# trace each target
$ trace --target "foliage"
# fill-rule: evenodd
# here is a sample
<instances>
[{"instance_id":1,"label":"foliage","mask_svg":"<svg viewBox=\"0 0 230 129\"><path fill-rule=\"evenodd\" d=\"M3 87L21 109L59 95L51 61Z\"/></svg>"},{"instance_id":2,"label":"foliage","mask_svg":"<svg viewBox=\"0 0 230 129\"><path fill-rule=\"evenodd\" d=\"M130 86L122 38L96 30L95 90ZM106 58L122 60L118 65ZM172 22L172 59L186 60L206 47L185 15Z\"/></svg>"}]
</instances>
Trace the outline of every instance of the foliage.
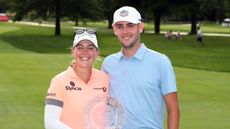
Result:
<instances>
[{"instance_id":1,"label":"foliage","mask_svg":"<svg viewBox=\"0 0 230 129\"><path fill-rule=\"evenodd\" d=\"M112 28L112 16L114 11L119 7L124 5L128 5L136 7L141 13L145 21L154 21L154 33L160 33L160 27L162 19L165 21L169 21L173 20L178 21L182 21L186 20L191 22L191 34L196 34L196 25L198 21L202 20L206 20L217 21L222 22L224 18L230 16L230 4L229 0L167 0L48 0L50 1L42 0L0 0L0 7L3 7L3 10L9 10L13 13L10 14L16 14L13 20L22 20L25 16L29 16L32 20L37 19L41 20L42 19L46 20L55 16L57 21L61 18L67 18L75 22L76 27L80 19L85 22L92 21L108 20L108 28ZM61 6L59 10L54 10L57 6L54 2L59 1ZM56 11L60 12L60 18L56 16ZM59 27L57 23L57 28Z\"/></svg>"},{"instance_id":2,"label":"foliage","mask_svg":"<svg viewBox=\"0 0 230 129\"><path fill-rule=\"evenodd\" d=\"M62 16L66 16L71 18L71 19L75 21L77 19L84 19L99 20L102 15L99 9L99 4L98 0L62 0Z\"/></svg>"}]
</instances>

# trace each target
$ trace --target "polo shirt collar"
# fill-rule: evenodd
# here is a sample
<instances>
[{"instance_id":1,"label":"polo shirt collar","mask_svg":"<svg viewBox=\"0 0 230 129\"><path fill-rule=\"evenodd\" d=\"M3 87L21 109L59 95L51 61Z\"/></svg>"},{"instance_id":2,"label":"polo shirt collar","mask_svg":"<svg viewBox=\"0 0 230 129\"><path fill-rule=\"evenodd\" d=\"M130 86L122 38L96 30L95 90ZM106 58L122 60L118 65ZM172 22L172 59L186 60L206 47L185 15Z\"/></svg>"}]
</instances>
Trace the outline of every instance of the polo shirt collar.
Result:
<instances>
[{"instance_id":1,"label":"polo shirt collar","mask_svg":"<svg viewBox=\"0 0 230 129\"><path fill-rule=\"evenodd\" d=\"M142 60L144 56L146 49L147 49L145 45L142 43L140 47L134 55L134 57L133 55L130 59L136 58L138 60ZM122 50L116 54L115 57L120 60L124 58L126 58L122 51Z\"/></svg>"},{"instance_id":2,"label":"polo shirt collar","mask_svg":"<svg viewBox=\"0 0 230 129\"><path fill-rule=\"evenodd\" d=\"M71 77L75 78L77 76L72 67L70 65L67 70L67 72Z\"/></svg>"},{"instance_id":3,"label":"polo shirt collar","mask_svg":"<svg viewBox=\"0 0 230 129\"><path fill-rule=\"evenodd\" d=\"M79 78L72 67L70 65L67 70L67 72L69 75L70 76L73 78ZM92 67L92 72L90 80L96 77L95 73L95 69L93 68Z\"/></svg>"}]
</instances>

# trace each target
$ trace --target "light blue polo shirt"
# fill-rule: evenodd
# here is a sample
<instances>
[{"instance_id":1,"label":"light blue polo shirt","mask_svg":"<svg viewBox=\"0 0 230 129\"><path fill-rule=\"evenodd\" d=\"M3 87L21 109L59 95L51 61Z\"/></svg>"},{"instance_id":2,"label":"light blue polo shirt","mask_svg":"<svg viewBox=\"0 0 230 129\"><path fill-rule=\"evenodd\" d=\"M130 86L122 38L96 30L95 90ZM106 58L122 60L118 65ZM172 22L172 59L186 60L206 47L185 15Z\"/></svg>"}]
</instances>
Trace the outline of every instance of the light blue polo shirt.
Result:
<instances>
[{"instance_id":1,"label":"light blue polo shirt","mask_svg":"<svg viewBox=\"0 0 230 129\"><path fill-rule=\"evenodd\" d=\"M102 70L108 73L110 78L110 95L118 99L118 100L122 105L125 109L126 117L125 125L122 129L164 129L164 120L165 104L163 96L167 94L172 92L176 92L176 83L175 76L172 65L168 57L163 54L157 52L149 49L142 43L141 46L138 50L133 57L129 58L129 59L125 57L121 51L117 53L111 55L105 58L102 66Z\"/></svg>"}]
</instances>

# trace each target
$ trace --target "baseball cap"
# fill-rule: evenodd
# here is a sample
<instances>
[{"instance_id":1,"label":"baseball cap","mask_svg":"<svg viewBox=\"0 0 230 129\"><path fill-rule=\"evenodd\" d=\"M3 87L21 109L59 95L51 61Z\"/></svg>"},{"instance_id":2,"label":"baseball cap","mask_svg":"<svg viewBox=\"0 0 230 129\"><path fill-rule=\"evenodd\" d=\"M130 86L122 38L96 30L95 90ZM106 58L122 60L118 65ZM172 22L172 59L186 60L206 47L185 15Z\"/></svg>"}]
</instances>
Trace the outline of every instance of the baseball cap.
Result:
<instances>
[{"instance_id":1,"label":"baseball cap","mask_svg":"<svg viewBox=\"0 0 230 129\"><path fill-rule=\"evenodd\" d=\"M80 41L84 40L88 40L92 42L95 46L97 48L98 48L98 44L96 35L96 31L95 30L87 29L82 29L75 31L75 35L73 43L73 47L75 47Z\"/></svg>"},{"instance_id":2,"label":"baseball cap","mask_svg":"<svg viewBox=\"0 0 230 129\"><path fill-rule=\"evenodd\" d=\"M119 21L125 21L136 24L141 23L141 16L139 12L134 8L129 6L124 6L116 10L113 16L113 24L114 24Z\"/></svg>"}]
</instances>

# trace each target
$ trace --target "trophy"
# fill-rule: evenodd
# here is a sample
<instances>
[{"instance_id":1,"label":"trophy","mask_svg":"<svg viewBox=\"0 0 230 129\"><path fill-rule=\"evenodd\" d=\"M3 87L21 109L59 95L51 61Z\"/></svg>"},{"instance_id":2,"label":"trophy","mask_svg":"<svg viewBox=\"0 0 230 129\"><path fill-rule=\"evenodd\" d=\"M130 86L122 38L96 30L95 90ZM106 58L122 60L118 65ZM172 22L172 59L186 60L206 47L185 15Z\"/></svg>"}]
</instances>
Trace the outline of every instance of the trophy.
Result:
<instances>
[{"instance_id":1,"label":"trophy","mask_svg":"<svg viewBox=\"0 0 230 129\"><path fill-rule=\"evenodd\" d=\"M90 100L86 106L83 118L85 123L86 129L121 129L123 124L124 124L125 116L124 110L121 104L114 98L110 96L97 96Z\"/></svg>"}]
</instances>

